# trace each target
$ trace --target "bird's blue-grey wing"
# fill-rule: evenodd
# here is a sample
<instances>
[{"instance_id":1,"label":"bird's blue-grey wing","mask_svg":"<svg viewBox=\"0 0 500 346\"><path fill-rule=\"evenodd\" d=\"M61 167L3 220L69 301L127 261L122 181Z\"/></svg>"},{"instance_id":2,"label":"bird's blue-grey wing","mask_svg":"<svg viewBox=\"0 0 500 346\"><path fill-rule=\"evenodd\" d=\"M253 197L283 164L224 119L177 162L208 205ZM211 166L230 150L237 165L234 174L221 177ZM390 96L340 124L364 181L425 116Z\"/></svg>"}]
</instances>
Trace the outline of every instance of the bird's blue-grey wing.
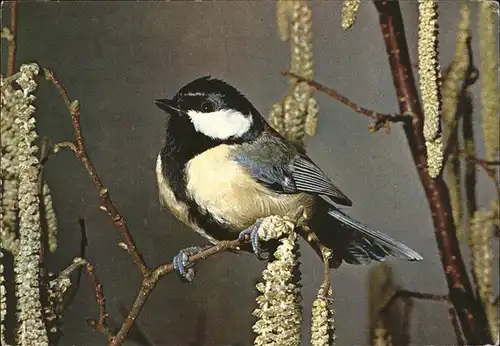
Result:
<instances>
[{"instance_id":1,"label":"bird's blue-grey wing","mask_svg":"<svg viewBox=\"0 0 500 346\"><path fill-rule=\"evenodd\" d=\"M292 179L291 174L286 167L261 157L247 156L245 152L234 155L233 159L246 169L246 170L256 181L270 189L273 190L285 193L298 193L299 191L296 186L295 183Z\"/></svg>"},{"instance_id":2,"label":"bird's blue-grey wing","mask_svg":"<svg viewBox=\"0 0 500 346\"><path fill-rule=\"evenodd\" d=\"M233 159L245 167L255 180L269 188L284 193L294 193L305 192L329 197L334 202L341 205L351 206L352 202L340 189L336 187L320 168L308 157L304 154L300 153L296 150L291 150L288 143L276 140L269 140L259 146L250 146L244 147L235 152Z\"/></svg>"},{"instance_id":3,"label":"bird's blue-grey wing","mask_svg":"<svg viewBox=\"0 0 500 346\"><path fill-rule=\"evenodd\" d=\"M412 249L384 234L361 224L339 210L332 203L351 206L352 203L348 197L338 189L314 162L304 154L289 148L287 143L274 137L266 139L264 143L257 145L244 145L234 152L233 159L243 166L255 180L273 190L285 193L291 193L306 192L318 195L328 203L318 203L317 207L324 211L324 215L328 215L332 218L314 218L313 222L318 222L313 227L322 241L332 248L341 247L342 256L347 263L366 264L373 260L380 261L388 255L398 255L410 261L418 261L423 258ZM330 232L333 228L337 232ZM320 210L319 214L323 214Z\"/></svg>"},{"instance_id":4,"label":"bird's blue-grey wing","mask_svg":"<svg viewBox=\"0 0 500 346\"><path fill-rule=\"evenodd\" d=\"M336 203L341 205L352 206L352 201L337 187L336 187L326 175L310 158L303 154L300 154L292 160L290 171L297 190L316 194L328 196Z\"/></svg>"}]
</instances>

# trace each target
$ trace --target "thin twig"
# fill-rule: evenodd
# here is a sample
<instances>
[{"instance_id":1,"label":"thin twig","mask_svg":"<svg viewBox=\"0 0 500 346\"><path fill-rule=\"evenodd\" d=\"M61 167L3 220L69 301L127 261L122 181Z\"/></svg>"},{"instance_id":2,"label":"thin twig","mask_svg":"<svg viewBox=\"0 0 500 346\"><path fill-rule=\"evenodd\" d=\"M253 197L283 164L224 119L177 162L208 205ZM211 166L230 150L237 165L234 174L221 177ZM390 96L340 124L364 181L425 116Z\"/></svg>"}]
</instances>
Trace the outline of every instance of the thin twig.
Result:
<instances>
[{"instance_id":1,"label":"thin twig","mask_svg":"<svg viewBox=\"0 0 500 346\"><path fill-rule=\"evenodd\" d=\"M108 339L108 341L112 341L113 336L108 327L106 321L108 315L106 311L106 300L103 291L103 287L96 275L93 265L88 262L85 266L85 271L89 278L90 278L94 288L94 292L99 309L99 318L97 321L93 320L88 320L89 324L106 335Z\"/></svg>"},{"instance_id":2,"label":"thin twig","mask_svg":"<svg viewBox=\"0 0 500 346\"><path fill-rule=\"evenodd\" d=\"M311 247L317 254L321 258L323 258L324 250L328 250L320 241L316 233L312 231L309 227L305 225L300 225L302 226L296 228L296 232L305 240L306 240ZM329 268L337 268L341 265L342 261L341 257L337 255L334 251L328 260Z\"/></svg>"},{"instance_id":3,"label":"thin twig","mask_svg":"<svg viewBox=\"0 0 500 346\"><path fill-rule=\"evenodd\" d=\"M411 333L411 320L412 314L414 310L414 306L413 302L411 298L404 298L403 301L403 310L401 327L401 331L400 336L402 340L401 344L406 345L410 345Z\"/></svg>"},{"instance_id":4,"label":"thin twig","mask_svg":"<svg viewBox=\"0 0 500 346\"><path fill-rule=\"evenodd\" d=\"M463 157L467 160L474 163L483 169L487 176L491 179L495 186L497 193L497 198L500 199L500 183L497 177L497 170L491 167L492 165L496 165L500 162L496 161L490 161L478 158L472 155L471 155L464 151L459 151L459 155Z\"/></svg>"},{"instance_id":5,"label":"thin twig","mask_svg":"<svg viewBox=\"0 0 500 346\"><path fill-rule=\"evenodd\" d=\"M412 69L399 2L384 0L374 0L375 5L379 13L379 21L388 56L401 114L412 114L412 122L403 125L410 150L429 204L435 230L435 235L449 292L449 297L455 308L463 331L468 344L486 344L492 342L484 309L481 302L477 300L462 257L451 210L449 194L446 184L441 175L432 180L428 172L425 139L423 133L424 118L417 91Z\"/></svg>"},{"instance_id":6,"label":"thin twig","mask_svg":"<svg viewBox=\"0 0 500 346\"><path fill-rule=\"evenodd\" d=\"M492 169L488 166L493 166L500 165L500 161L489 161L484 159L480 159L471 155L468 154L468 153L461 151L460 154L461 155L468 159L489 170L494 171L494 169Z\"/></svg>"},{"instance_id":7,"label":"thin twig","mask_svg":"<svg viewBox=\"0 0 500 346\"><path fill-rule=\"evenodd\" d=\"M119 213L115 207L109 195L107 190L102 183L87 153L81 131L80 118L80 106L78 100L71 101L66 91L51 71L44 69L46 79L50 81L59 92L72 117L73 130L75 138L75 142L67 142L59 143L58 147L67 147L71 149L76 156L82 163L91 177L94 184L99 193L103 207L111 218L116 228L122 235L127 246L127 250L133 259L134 263L138 266L144 278L149 274L149 270L140 253L137 249L123 217Z\"/></svg>"},{"instance_id":8,"label":"thin twig","mask_svg":"<svg viewBox=\"0 0 500 346\"><path fill-rule=\"evenodd\" d=\"M426 300L442 302L448 302L450 298L446 295L443 295L417 292L402 289L396 291L379 310L379 313L385 313L392 305L397 299L402 298L410 298L422 300Z\"/></svg>"},{"instance_id":9,"label":"thin twig","mask_svg":"<svg viewBox=\"0 0 500 346\"><path fill-rule=\"evenodd\" d=\"M42 243L40 249L40 270L42 278L47 278L46 271L45 261L46 253L46 249L48 245L48 236L46 214L44 198L44 165L40 163L40 167L38 177L38 186L39 208L41 224L41 228L43 236L41 240ZM49 154L50 150L48 140L45 136L41 140L39 155L39 163L45 162Z\"/></svg>"},{"instance_id":10,"label":"thin twig","mask_svg":"<svg viewBox=\"0 0 500 346\"><path fill-rule=\"evenodd\" d=\"M464 339L462 331L458 320L457 315L455 308L451 305L448 310L449 317L456 337L457 342L457 346L466 345L466 341Z\"/></svg>"},{"instance_id":11,"label":"thin twig","mask_svg":"<svg viewBox=\"0 0 500 346\"><path fill-rule=\"evenodd\" d=\"M38 188L37 186L39 216L41 237L40 240L39 263L39 270L41 287L40 296L41 301L44 306L49 306L49 296L50 288L49 281L50 279L47 270L46 262L49 243L49 239L46 213L46 207L44 197L44 165L40 163L38 176ZM49 154L50 150L48 139L45 137L40 138L39 161L41 163L46 159Z\"/></svg>"},{"instance_id":12,"label":"thin twig","mask_svg":"<svg viewBox=\"0 0 500 346\"><path fill-rule=\"evenodd\" d=\"M62 270L59 274L59 278L69 277L75 270L77 270L87 264L88 262L84 259L80 257L76 257L73 261L69 266Z\"/></svg>"},{"instance_id":13,"label":"thin twig","mask_svg":"<svg viewBox=\"0 0 500 346\"><path fill-rule=\"evenodd\" d=\"M61 313L68 307L76 296L77 293L80 286L82 271L83 267L78 267L76 275L75 282L71 285L70 290L66 296L64 300L60 309ZM80 248L78 257L85 259L86 250L88 243L85 220L83 218L79 218L78 220L81 238L80 244Z\"/></svg>"},{"instance_id":14,"label":"thin twig","mask_svg":"<svg viewBox=\"0 0 500 346\"><path fill-rule=\"evenodd\" d=\"M325 251L323 254L323 284L325 288L325 292L328 292L329 289L331 284L330 281L329 275L330 271L329 264L329 256Z\"/></svg>"},{"instance_id":15,"label":"thin twig","mask_svg":"<svg viewBox=\"0 0 500 346\"><path fill-rule=\"evenodd\" d=\"M70 150L76 155L78 154L78 150L77 147L74 142L68 141L65 141L57 143L53 146L52 151L53 153L57 153L59 150L64 149L66 148Z\"/></svg>"},{"instance_id":16,"label":"thin twig","mask_svg":"<svg viewBox=\"0 0 500 346\"><path fill-rule=\"evenodd\" d=\"M478 69L474 66L473 61L473 54L471 44L471 39L469 36L467 40L468 58L468 62L469 62L465 77L462 83L461 88L458 95L458 101L457 110L454 117L452 124L449 138L445 146L443 157L443 167L444 167L449 157L453 152L458 135L458 128L460 121L461 116L465 113L463 112L466 111L467 95L468 88L474 84L479 78L479 73Z\"/></svg>"},{"instance_id":17,"label":"thin twig","mask_svg":"<svg viewBox=\"0 0 500 346\"><path fill-rule=\"evenodd\" d=\"M352 109L356 112L364 115L373 119L374 123L370 127L370 131L375 132L384 127L388 128L389 122L406 122L410 121L410 117L408 115L398 114L385 114L369 110L358 105L353 102L333 89L325 86L315 81L298 75L292 72L286 71L282 71L281 74L285 76L290 76L294 78L299 82L305 82L318 91L322 92L339 101Z\"/></svg>"},{"instance_id":18,"label":"thin twig","mask_svg":"<svg viewBox=\"0 0 500 346\"><path fill-rule=\"evenodd\" d=\"M488 166L493 165L495 165L500 166L500 161L495 161L481 160L484 164Z\"/></svg>"},{"instance_id":19,"label":"thin twig","mask_svg":"<svg viewBox=\"0 0 500 346\"><path fill-rule=\"evenodd\" d=\"M14 0L11 6L11 26L10 31L11 29L12 38L9 42L8 55L7 72L7 76L12 76L15 70L16 50L17 31L18 15L18 0Z\"/></svg>"},{"instance_id":20,"label":"thin twig","mask_svg":"<svg viewBox=\"0 0 500 346\"><path fill-rule=\"evenodd\" d=\"M476 187L477 183L476 174L476 164L470 160L467 160L465 166L465 184L466 206L468 219L471 220L477 209L477 200ZM471 97L470 95L465 95L469 100L464 104L469 106L464 110L462 122L462 133L464 149L467 155L471 155L475 156L476 148L474 133L474 128L472 104ZM458 145L457 150L456 155L460 155ZM469 232L469 245L471 240ZM474 278L474 273L472 273L472 274Z\"/></svg>"}]
</instances>

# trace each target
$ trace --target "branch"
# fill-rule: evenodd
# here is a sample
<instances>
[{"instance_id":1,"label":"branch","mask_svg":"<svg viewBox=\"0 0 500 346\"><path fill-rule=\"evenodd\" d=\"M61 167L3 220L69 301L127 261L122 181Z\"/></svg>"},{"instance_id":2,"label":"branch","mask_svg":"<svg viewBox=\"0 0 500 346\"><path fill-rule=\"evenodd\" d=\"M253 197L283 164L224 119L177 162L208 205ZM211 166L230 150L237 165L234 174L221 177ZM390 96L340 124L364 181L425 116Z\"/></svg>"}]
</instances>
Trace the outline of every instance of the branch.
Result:
<instances>
[{"instance_id":1,"label":"branch","mask_svg":"<svg viewBox=\"0 0 500 346\"><path fill-rule=\"evenodd\" d=\"M70 291L66 296L59 311L61 312L65 310L73 300L76 296L77 293L80 286L82 270L81 265L77 270L75 281L70 287ZM81 238L80 242L80 246L79 253L78 257L83 259L85 258L86 250L88 243L85 220L83 218L79 218L78 220Z\"/></svg>"},{"instance_id":2,"label":"branch","mask_svg":"<svg viewBox=\"0 0 500 346\"><path fill-rule=\"evenodd\" d=\"M402 330L401 337L402 340L404 345L410 345L411 333L411 321L412 313L414 310L414 306L413 301L409 298L405 298L407 299L403 299L403 311L402 318L403 320L401 330Z\"/></svg>"},{"instance_id":3,"label":"branch","mask_svg":"<svg viewBox=\"0 0 500 346\"><path fill-rule=\"evenodd\" d=\"M49 243L49 239L46 212L46 207L44 199L44 194L43 190L44 186L44 165L40 163L38 176L38 185L37 189L38 199L39 220L41 236L39 240L40 244L39 255L39 277L41 290L40 291L40 300L43 306L50 306L50 294L49 275L48 275L46 262ZM40 138L39 161L41 163L46 160L50 151L49 143L46 137ZM44 319L48 318L45 314Z\"/></svg>"},{"instance_id":4,"label":"branch","mask_svg":"<svg viewBox=\"0 0 500 346\"><path fill-rule=\"evenodd\" d=\"M456 311L453 306L450 306L448 310L450 320L455 333L456 338L457 342L457 345L466 345L466 341L464 339L462 330L458 320Z\"/></svg>"},{"instance_id":5,"label":"branch","mask_svg":"<svg viewBox=\"0 0 500 346\"><path fill-rule=\"evenodd\" d=\"M387 312L396 300L400 298L411 298L415 299L435 301L442 302L448 302L449 300L448 295L442 295L426 293L423 293L412 291L402 289L395 292L380 309L379 312L381 314Z\"/></svg>"},{"instance_id":6,"label":"branch","mask_svg":"<svg viewBox=\"0 0 500 346\"><path fill-rule=\"evenodd\" d=\"M46 249L48 246L48 238L47 225L46 214L43 189L44 187L44 165L40 163L40 167L38 175L38 191L37 191L39 199L40 227L42 234L40 252L40 257L39 261L40 265L40 273L43 281L47 284L47 274L45 262L46 256ZM50 151L47 137L43 137L40 142L39 157L39 162L41 163L46 161Z\"/></svg>"},{"instance_id":7,"label":"branch","mask_svg":"<svg viewBox=\"0 0 500 346\"><path fill-rule=\"evenodd\" d=\"M380 309L378 313L380 317L381 316L389 311L389 310L396 301L396 300L400 298L407 299L409 298L422 300L440 302L445 302L449 304L449 307L448 311L450 320L454 330L457 341L457 345L465 345L465 342L463 340L463 334L459 323L458 323L456 310L450 303L449 297L447 295L443 295L424 293L417 292L405 290L398 290L392 295ZM404 323L409 323L408 318L406 318ZM407 340L409 340L409 336L407 336Z\"/></svg>"},{"instance_id":8,"label":"branch","mask_svg":"<svg viewBox=\"0 0 500 346\"><path fill-rule=\"evenodd\" d=\"M496 169L490 167L493 166L500 165L500 161L490 161L478 158L464 151L459 151L459 155L463 157L467 160L479 166L483 169L486 174L493 182L497 191L497 198L500 199L500 183L497 179L497 173Z\"/></svg>"},{"instance_id":9,"label":"branch","mask_svg":"<svg viewBox=\"0 0 500 346\"><path fill-rule=\"evenodd\" d=\"M11 6L11 29L12 39L9 40L8 56L7 69L7 76L12 76L15 70L16 50L17 31L18 13L18 0L14 0Z\"/></svg>"},{"instance_id":10,"label":"branch","mask_svg":"<svg viewBox=\"0 0 500 346\"><path fill-rule=\"evenodd\" d=\"M87 321L91 326L105 334L107 337L109 342L112 340L113 336L111 332L106 323L106 321L108 314L106 311L106 300L103 291L103 287L96 275L92 264L87 262L85 266L85 271L88 277L90 278L94 288L94 292L99 309L99 318L97 321L93 320L89 320Z\"/></svg>"},{"instance_id":11,"label":"branch","mask_svg":"<svg viewBox=\"0 0 500 346\"><path fill-rule=\"evenodd\" d=\"M465 187L466 205L467 215L470 221L477 210L477 203L476 186L477 184L475 163L469 160L465 165ZM472 102L470 99L470 94L465 96L470 100L465 104L469 107L463 112L462 127L462 134L464 149L468 155L475 155L476 149L474 134L474 130L472 108ZM456 155L459 150L457 145L455 154Z\"/></svg>"},{"instance_id":12,"label":"branch","mask_svg":"<svg viewBox=\"0 0 500 346\"><path fill-rule=\"evenodd\" d=\"M172 263L160 265L153 270L148 275L144 277L139 293L138 293L129 313L116 336L110 341L110 346L114 346L121 345L143 307L150 294L161 277L162 277L174 271L174 267ZM240 238L230 241L222 241L196 254L189 257L188 262L193 263L222 252L229 251L239 250L241 246L249 242L250 240L249 235L241 239ZM295 226L303 213L303 207L300 207L294 215L293 219Z\"/></svg>"},{"instance_id":13,"label":"branch","mask_svg":"<svg viewBox=\"0 0 500 346\"><path fill-rule=\"evenodd\" d=\"M78 100L70 101L66 91L51 71L44 69L46 79L50 81L59 92L72 117L73 130L75 138L75 142L68 142L60 143L58 147L67 147L71 149L76 156L82 163L91 177L94 184L99 193L102 203L102 207L111 218L115 226L122 235L127 246L127 250L134 262L139 268L143 276L148 276L149 270L140 253L136 247L132 237L124 220L115 207L109 195L107 190L102 183L87 153L82 135L80 121L80 106Z\"/></svg>"},{"instance_id":14,"label":"branch","mask_svg":"<svg viewBox=\"0 0 500 346\"><path fill-rule=\"evenodd\" d=\"M408 115L400 114L385 114L369 110L358 105L353 102L333 89L327 87L315 81L298 75L292 72L286 71L282 71L281 74L285 76L290 76L294 78L299 82L304 82L306 83L318 91L322 92L339 101L352 109L356 112L364 115L373 119L374 123L369 127L371 132L377 132L380 128L385 127L389 129L389 122L408 122L410 118Z\"/></svg>"},{"instance_id":15,"label":"branch","mask_svg":"<svg viewBox=\"0 0 500 346\"><path fill-rule=\"evenodd\" d=\"M159 266L152 271L151 274L144 277L139 293L138 293L129 313L116 336L110 341L110 346L116 346L121 345L134 323L149 296L156 285L160 278L174 271L174 267L172 263L168 263ZM232 241L223 241L194 255L189 257L189 263L194 263L201 260L222 252L234 250L238 250L240 246L247 242L247 239L243 240L236 239Z\"/></svg>"},{"instance_id":16,"label":"branch","mask_svg":"<svg viewBox=\"0 0 500 346\"><path fill-rule=\"evenodd\" d=\"M447 187L441 175L434 179L429 176L427 165L425 142L423 134L423 114L419 100L412 71L399 3L395 1L376 0L375 5L379 13L380 25L388 56L401 114L412 114L412 122L403 125L409 146L422 184L425 190L430 208L435 229L435 234L438 247L449 290L449 297L455 308L464 334L469 344L482 344L491 343L486 316L483 306L476 298L462 258L451 211L450 202Z\"/></svg>"},{"instance_id":17,"label":"branch","mask_svg":"<svg viewBox=\"0 0 500 346\"><path fill-rule=\"evenodd\" d=\"M473 61L473 54L471 44L471 40L470 35L467 40L468 59L469 63L464 80L462 83L461 88L458 95L458 103L456 113L453 120L452 127L450 133L449 139L445 145L443 157L443 167L444 167L450 155L454 150L458 135L458 131L459 121L464 112L468 112L467 111L466 103L468 102L467 98L467 94L468 88L474 84L479 78L479 73L478 69L474 66Z\"/></svg>"},{"instance_id":18,"label":"branch","mask_svg":"<svg viewBox=\"0 0 500 346\"><path fill-rule=\"evenodd\" d=\"M94 286L94 292L99 309L99 320L90 319L87 321L91 327L105 334L108 340L110 346L114 346L121 345L124 341L129 332L151 293L159 280L164 276L174 271L174 267L172 263L160 265L146 275L142 282L141 287L129 312L116 335L112 333L106 322L108 315L106 311L106 299L103 291L103 287L96 275L93 265L86 262L85 271ZM247 243L249 239L238 239L231 241L223 241L200 252L189 257L188 262L193 264L201 260L222 252L238 250L242 245Z\"/></svg>"},{"instance_id":19,"label":"branch","mask_svg":"<svg viewBox=\"0 0 500 346\"><path fill-rule=\"evenodd\" d=\"M146 336L144 332L139 325L138 326L136 322L131 328L128 334L127 338L135 344L143 346L155 346L148 336ZM122 319L125 319L128 315L130 311L128 307L127 308L123 302L119 301L117 307L119 314ZM115 335L118 330L119 329L115 328ZM113 324L113 320L107 320L112 322ZM121 328L121 325L117 326Z\"/></svg>"},{"instance_id":20,"label":"branch","mask_svg":"<svg viewBox=\"0 0 500 346\"><path fill-rule=\"evenodd\" d=\"M484 159L480 159L463 151L462 152L461 150L460 155L465 157L466 159L470 160L483 167L486 169L490 170L492 172L495 170L489 167L490 166L495 166L500 165L500 161L489 161Z\"/></svg>"}]
</instances>

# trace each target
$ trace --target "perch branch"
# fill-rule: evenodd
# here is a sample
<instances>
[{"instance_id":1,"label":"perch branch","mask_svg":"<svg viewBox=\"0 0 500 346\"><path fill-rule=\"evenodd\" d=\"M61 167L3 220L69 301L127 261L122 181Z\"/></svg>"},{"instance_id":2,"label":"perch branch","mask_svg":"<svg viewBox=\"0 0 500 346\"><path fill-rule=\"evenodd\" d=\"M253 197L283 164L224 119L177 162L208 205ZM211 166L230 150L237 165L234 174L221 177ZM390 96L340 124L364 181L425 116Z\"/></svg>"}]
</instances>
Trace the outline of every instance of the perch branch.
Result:
<instances>
[{"instance_id":1,"label":"perch branch","mask_svg":"<svg viewBox=\"0 0 500 346\"><path fill-rule=\"evenodd\" d=\"M380 113L361 107L350 100L333 89L325 86L315 81L298 75L288 71L283 71L280 73L284 76L290 76L294 78L299 82L304 82L306 83L318 91L322 92L339 101L352 109L356 112L364 115L373 119L374 123L370 127L370 131L374 132L384 127L388 128L389 122L406 122L410 120L409 115L399 114L388 114Z\"/></svg>"},{"instance_id":2,"label":"perch branch","mask_svg":"<svg viewBox=\"0 0 500 346\"><path fill-rule=\"evenodd\" d=\"M17 48L16 43L17 38L18 8L18 0L14 0L11 6L11 26L10 31L11 29L12 38L9 42L8 54L7 71L7 76L11 76L14 74L15 68L16 52Z\"/></svg>"},{"instance_id":3,"label":"perch branch","mask_svg":"<svg viewBox=\"0 0 500 346\"><path fill-rule=\"evenodd\" d=\"M103 207L111 218L115 226L121 233L127 246L127 250L134 262L139 268L143 276L148 275L149 270L135 244L122 215L116 209L109 195L107 190L102 183L87 153L82 135L80 121L80 106L77 100L71 102L66 91L51 71L44 69L45 76L59 92L72 117L72 122L75 139L75 142L64 142L59 144L59 147L67 147L71 149L76 156L82 163L91 177L94 184L99 193Z\"/></svg>"},{"instance_id":4,"label":"perch branch","mask_svg":"<svg viewBox=\"0 0 500 346\"><path fill-rule=\"evenodd\" d=\"M110 343L110 346L114 346L121 345L134 323L149 296L156 285L160 278L174 271L174 267L172 263L157 266L150 274L144 277L140 290L126 318L117 334ZM194 263L198 261L209 257L221 252L233 250L238 250L240 246L248 241L247 239L243 240L238 239L231 241L223 241L194 255L189 257L189 263Z\"/></svg>"},{"instance_id":5,"label":"perch branch","mask_svg":"<svg viewBox=\"0 0 500 346\"><path fill-rule=\"evenodd\" d=\"M488 325L484 308L476 298L462 258L451 211L448 189L441 175L433 180L428 173L425 140L423 134L423 115L416 88L415 81L413 76L399 3L395 1L375 0L375 5L379 13L379 21L392 73L401 114L411 114L412 123L406 122L403 126L416 168L427 197L435 229L435 235L449 291L449 297L455 308L463 331L468 344L484 344L492 342L488 329Z\"/></svg>"}]
</instances>

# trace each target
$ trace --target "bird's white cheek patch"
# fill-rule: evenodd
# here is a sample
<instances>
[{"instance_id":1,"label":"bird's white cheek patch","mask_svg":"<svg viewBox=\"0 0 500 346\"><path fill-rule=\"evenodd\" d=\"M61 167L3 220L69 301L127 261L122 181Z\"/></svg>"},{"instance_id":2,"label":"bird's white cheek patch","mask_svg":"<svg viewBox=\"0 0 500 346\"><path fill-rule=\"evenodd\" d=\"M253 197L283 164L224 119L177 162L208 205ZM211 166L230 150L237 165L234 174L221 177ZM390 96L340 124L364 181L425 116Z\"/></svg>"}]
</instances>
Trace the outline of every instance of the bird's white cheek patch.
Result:
<instances>
[{"instance_id":1,"label":"bird's white cheek patch","mask_svg":"<svg viewBox=\"0 0 500 346\"><path fill-rule=\"evenodd\" d=\"M233 136L235 137L239 137L246 133L250 128L252 124L252 118L234 110L220 110L215 112L205 113L191 110L187 112L196 130L214 139L226 139Z\"/></svg>"}]
</instances>

